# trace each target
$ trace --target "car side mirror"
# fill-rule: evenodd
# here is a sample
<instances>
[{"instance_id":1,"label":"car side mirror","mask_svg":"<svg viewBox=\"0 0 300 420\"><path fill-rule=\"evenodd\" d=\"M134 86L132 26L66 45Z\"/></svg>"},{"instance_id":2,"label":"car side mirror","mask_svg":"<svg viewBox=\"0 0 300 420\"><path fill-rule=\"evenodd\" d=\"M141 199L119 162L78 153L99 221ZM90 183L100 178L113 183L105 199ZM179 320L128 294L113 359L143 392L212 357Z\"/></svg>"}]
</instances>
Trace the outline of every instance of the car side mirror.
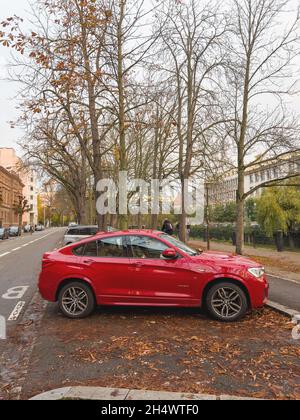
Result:
<instances>
[{"instance_id":1,"label":"car side mirror","mask_svg":"<svg viewBox=\"0 0 300 420\"><path fill-rule=\"evenodd\" d=\"M172 248L170 248L166 249L166 250L162 252L162 257L165 259L172 260L177 259L178 256L176 251Z\"/></svg>"}]
</instances>

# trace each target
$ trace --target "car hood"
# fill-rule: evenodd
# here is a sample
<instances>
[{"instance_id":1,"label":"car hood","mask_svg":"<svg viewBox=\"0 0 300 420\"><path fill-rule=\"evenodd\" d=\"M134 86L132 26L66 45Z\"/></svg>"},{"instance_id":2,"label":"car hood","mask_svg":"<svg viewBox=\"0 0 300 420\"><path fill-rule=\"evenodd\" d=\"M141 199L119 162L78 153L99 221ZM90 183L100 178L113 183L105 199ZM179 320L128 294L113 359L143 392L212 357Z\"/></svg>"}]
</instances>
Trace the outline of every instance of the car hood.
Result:
<instances>
[{"instance_id":1,"label":"car hood","mask_svg":"<svg viewBox=\"0 0 300 420\"><path fill-rule=\"evenodd\" d=\"M243 256L235 255L231 253L226 253L211 251L207 251L198 256L193 257L194 263L205 263L203 262L227 266L238 266L248 268L253 267L261 267L262 265L251 259Z\"/></svg>"}]
</instances>

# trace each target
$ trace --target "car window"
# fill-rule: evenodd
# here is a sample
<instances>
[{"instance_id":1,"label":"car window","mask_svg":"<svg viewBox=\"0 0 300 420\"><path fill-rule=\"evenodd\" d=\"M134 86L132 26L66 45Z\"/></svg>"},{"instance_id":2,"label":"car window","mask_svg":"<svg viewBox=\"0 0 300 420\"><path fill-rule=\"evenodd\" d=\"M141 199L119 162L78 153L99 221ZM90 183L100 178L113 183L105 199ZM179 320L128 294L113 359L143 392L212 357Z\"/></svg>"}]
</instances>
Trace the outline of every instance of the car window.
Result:
<instances>
[{"instance_id":1,"label":"car window","mask_svg":"<svg viewBox=\"0 0 300 420\"><path fill-rule=\"evenodd\" d=\"M123 237L121 236L117 237L105 238L101 240L98 240L98 256L101 257L109 257L120 258L127 257L127 253L126 248L123 244Z\"/></svg>"},{"instance_id":2,"label":"car window","mask_svg":"<svg viewBox=\"0 0 300 420\"><path fill-rule=\"evenodd\" d=\"M98 230L96 227L85 227L87 228L83 228L79 229L79 235L86 236L91 236L96 234Z\"/></svg>"},{"instance_id":3,"label":"car window","mask_svg":"<svg viewBox=\"0 0 300 420\"><path fill-rule=\"evenodd\" d=\"M84 256L96 257L98 256L98 252L97 249L98 249L97 245L97 241L94 241L86 243L84 251Z\"/></svg>"},{"instance_id":4,"label":"car window","mask_svg":"<svg viewBox=\"0 0 300 420\"><path fill-rule=\"evenodd\" d=\"M161 234L160 237L165 240L187 254L191 256L195 256L200 254L196 251L185 244L179 240L169 235L165 234Z\"/></svg>"},{"instance_id":5,"label":"car window","mask_svg":"<svg viewBox=\"0 0 300 420\"><path fill-rule=\"evenodd\" d=\"M151 259L160 259L163 251L169 248L169 247L157 239L145 236L128 236L127 238L128 246L131 252L132 258Z\"/></svg>"},{"instance_id":6,"label":"car window","mask_svg":"<svg viewBox=\"0 0 300 420\"><path fill-rule=\"evenodd\" d=\"M74 235L78 236L79 234L79 229L70 229L67 231L67 235Z\"/></svg>"},{"instance_id":7,"label":"car window","mask_svg":"<svg viewBox=\"0 0 300 420\"><path fill-rule=\"evenodd\" d=\"M74 255L78 256L82 256L83 254L83 252L85 245L86 244L82 245L81 245L75 248L73 248L73 251L72 251Z\"/></svg>"},{"instance_id":8,"label":"car window","mask_svg":"<svg viewBox=\"0 0 300 420\"><path fill-rule=\"evenodd\" d=\"M89 228L89 234L92 235L96 235L98 232L98 228L96 227L91 227L93 228Z\"/></svg>"}]
</instances>

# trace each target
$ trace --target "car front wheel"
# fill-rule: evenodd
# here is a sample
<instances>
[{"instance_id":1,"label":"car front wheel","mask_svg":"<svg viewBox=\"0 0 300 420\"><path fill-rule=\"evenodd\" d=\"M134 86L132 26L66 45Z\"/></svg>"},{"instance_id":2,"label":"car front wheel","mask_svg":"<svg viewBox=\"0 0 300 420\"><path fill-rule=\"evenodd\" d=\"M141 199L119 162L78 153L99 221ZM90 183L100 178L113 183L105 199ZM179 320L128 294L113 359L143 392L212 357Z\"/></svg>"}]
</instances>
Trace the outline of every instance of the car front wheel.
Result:
<instances>
[{"instance_id":1,"label":"car front wheel","mask_svg":"<svg viewBox=\"0 0 300 420\"><path fill-rule=\"evenodd\" d=\"M210 289L207 295L206 302L206 306L211 316L215 319L225 322L233 322L238 320L242 318L246 313L248 309L248 305L247 298L244 291L239 286L229 282L223 282L218 284L217 284Z\"/></svg>"},{"instance_id":2,"label":"car front wheel","mask_svg":"<svg viewBox=\"0 0 300 420\"><path fill-rule=\"evenodd\" d=\"M58 301L59 307L61 311L66 317L74 319L79 319L88 317L94 310L96 305L95 299L93 293L88 285L82 284L84 283L74 281L70 283L63 287L59 294Z\"/></svg>"}]
</instances>

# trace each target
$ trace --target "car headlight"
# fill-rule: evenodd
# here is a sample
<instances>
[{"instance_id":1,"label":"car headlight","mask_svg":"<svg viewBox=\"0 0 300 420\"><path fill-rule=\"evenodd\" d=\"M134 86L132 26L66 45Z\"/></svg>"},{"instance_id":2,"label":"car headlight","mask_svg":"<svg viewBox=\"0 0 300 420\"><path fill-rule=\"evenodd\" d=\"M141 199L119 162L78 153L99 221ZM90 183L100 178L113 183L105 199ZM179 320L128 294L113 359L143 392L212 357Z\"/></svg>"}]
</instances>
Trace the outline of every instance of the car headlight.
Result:
<instances>
[{"instance_id":1,"label":"car headlight","mask_svg":"<svg viewBox=\"0 0 300 420\"><path fill-rule=\"evenodd\" d=\"M265 273L265 271L264 267L259 267L261 268L249 268L248 271L250 273L255 277L257 278L261 278Z\"/></svg>"}]
</instances>

